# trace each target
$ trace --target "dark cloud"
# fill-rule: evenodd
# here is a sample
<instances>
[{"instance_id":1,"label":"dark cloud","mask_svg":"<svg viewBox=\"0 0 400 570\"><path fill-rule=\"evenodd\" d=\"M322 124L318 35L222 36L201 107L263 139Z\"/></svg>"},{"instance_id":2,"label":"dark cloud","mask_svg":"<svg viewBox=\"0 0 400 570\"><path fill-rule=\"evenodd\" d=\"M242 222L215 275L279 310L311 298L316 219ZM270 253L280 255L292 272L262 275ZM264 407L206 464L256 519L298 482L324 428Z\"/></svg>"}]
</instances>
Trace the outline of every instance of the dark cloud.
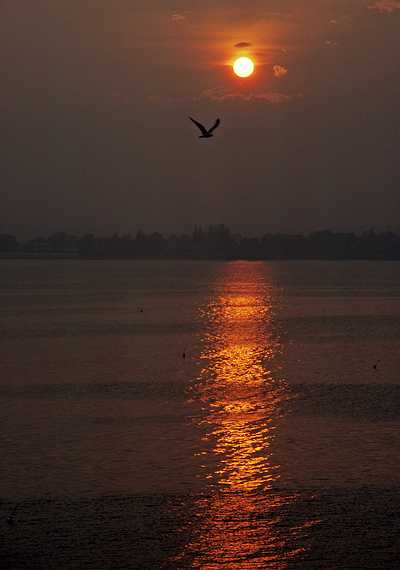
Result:
<instances>
[{"instance_id":1,"label":"dark cloud","mask_svg":"<svg viewBox=\"0 0 400 570\"><path fill-rule=\"evenodd\" d=\"M252 44L248 42L240 42L236 44L235 43L234 47L239 48L246 48L251 46Z\"/></svg>"}]
</instances>

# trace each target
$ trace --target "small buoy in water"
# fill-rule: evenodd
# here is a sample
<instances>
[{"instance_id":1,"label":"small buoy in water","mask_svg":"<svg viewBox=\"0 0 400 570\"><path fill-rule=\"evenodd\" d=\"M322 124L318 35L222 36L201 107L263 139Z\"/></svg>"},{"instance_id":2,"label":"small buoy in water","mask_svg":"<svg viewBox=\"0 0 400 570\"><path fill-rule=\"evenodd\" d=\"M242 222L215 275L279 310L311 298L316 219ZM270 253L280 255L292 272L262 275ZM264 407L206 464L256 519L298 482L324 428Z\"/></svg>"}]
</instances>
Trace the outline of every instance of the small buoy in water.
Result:
<instances>
[{"instance_id":1,"label":"small buoy in water","mask_svg":"<svg viewBox=\"0 0 400 570\"><path fill-rule=\"evenodd\" d=\"M9 526L13 526L15 523L15 521L14 516L17 510L18 505L17 503L14 507L13 511L11 513L8 517L7 519L7 523Z\"/></svg>"}]
</instances>

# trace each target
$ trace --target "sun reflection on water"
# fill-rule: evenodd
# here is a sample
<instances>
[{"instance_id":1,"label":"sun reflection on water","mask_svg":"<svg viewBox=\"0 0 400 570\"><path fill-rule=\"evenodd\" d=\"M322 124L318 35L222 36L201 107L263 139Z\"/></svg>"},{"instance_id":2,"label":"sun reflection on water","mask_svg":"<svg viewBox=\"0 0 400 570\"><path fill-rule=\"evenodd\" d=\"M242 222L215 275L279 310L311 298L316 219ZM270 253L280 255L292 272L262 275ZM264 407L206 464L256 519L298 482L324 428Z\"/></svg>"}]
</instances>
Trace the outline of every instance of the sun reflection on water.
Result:
<instances>
[{"instance_id":1,"label":"sun reflection on water","mask_svg":"<svg viewBox=\"0 0 400 570\"><path fill-rule=\"evenodd\" d=\"M203 336L202 367L200 375L192 390L191 397L200 402L202 411L196 421L203 434L200 453L205 474L205 491L197 506L198 527L181 560L186 559L186 567L214 568L222 566L226 568L285 568L288 560L302 551L302 547L290 546L281 524L281 510L297 500L295 495L272 492L273 483L279 480L279 467L274 460L272 445L275 431L282 413L282 404L288 399L288 391L284 381L276 377L274 361L280 350L279 338L274 321L275 292L265 276L266 268L265 264L236 262L224 265L210 302L202 311L205 332Z\"/></svg>"},{"instance_id":2,"label":"sun reflection on water","mask_svg":"<svg viewBox=\"0 0 400 570\"><path fill-rule=\"evenodd\" d=\"M205 414L201 421L202 426L206 428L206 439L213 442L211 452L219 458L218 466L214 474L215 483L220 491L253 491L267 487L278 474L277 466L272 463L269 450L275 426L274 417L279 411L279 404L285 396L285 386L273 379L269 364L279 350L279 340L273 336L271 322L273 317L272 292L258 274L263 266L258 264L236 263L228 264L217 286L217 295L211 299L202 315L208 332L204 337L202 359L203 367L195 389L197 396L205 405Z\"/></svg>"}]
</instances>

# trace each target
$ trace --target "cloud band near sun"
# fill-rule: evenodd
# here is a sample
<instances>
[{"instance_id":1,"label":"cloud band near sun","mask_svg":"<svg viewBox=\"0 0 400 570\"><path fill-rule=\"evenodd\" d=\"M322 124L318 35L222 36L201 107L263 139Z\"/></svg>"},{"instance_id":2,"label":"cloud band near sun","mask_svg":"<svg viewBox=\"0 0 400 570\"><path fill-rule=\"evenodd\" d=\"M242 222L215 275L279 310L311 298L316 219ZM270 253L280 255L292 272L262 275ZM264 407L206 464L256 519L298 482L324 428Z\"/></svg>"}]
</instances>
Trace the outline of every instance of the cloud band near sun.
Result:
<instances>
[{"instance_id":1,"label":"cloud band near sun","mask_svg":"<svg viewBox=\"0 0 400 570\"><path fill-rule=\"evenodd\" d=\"M378 0L373 4L369 5L368 9L372 12L383 14L391 14L395 12L400 11L400 0Z\"/></svg>"},{"instance_id":2,"label":"cloud band near sun","mask_svg":"<svg viewBox=\"0 0 400 570\"><path fill-rule=\"evenodd\" d=\"M176 13L172 14L170 19L171 19L172 22L182 22L186 20L186 16L183 14L179 13Z\"/></svg>"},{"instance_id":3,"label":"cloud band near sun","mask_svg":"<svg viewBox=\"0 0 400 570\"><path fill-rule=\"evenodd\" d=\"M261 102L273 104L286 104L303 98L302 94L292 94L269 91L262 92L244 93L232 91L232 92L219 88L214 88L203 91L199 99L206 99L217 102L232 102L236 101L253 102Z\"/></svg>"},{"instance_id":4,"label":"cloud band near sun","mask_svg":"<svg viewBox=\"0 0 400 570\"><path fill-rule=\"evenodd\" d=\"M226 90L222 88L215 87L205 90L196 96L184 97L172 97L154 94L147 97L147 102L154 105L164 106L185 104L190 103L198 103L202 101L209 101L217 103L227 102L262 103L277 105L282 105L291 103L303 99L304 95L301 93L284 93L277 91L258 91L246 93Z\"/></svg>"}]
</instances>

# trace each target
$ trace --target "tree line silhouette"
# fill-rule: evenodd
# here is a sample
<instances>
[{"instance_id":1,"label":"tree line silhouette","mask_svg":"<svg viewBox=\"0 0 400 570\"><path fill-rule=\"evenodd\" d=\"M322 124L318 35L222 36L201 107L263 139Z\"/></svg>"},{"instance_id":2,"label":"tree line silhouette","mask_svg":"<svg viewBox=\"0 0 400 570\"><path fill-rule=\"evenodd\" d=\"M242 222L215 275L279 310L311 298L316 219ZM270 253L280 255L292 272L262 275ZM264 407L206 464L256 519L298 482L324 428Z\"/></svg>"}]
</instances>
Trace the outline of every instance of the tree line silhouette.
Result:
<instances>
[{"instance_id":1,"label":"tree line silhouette","mask_svg":"<svg viewBox=\"0 0 400 570\"><path fill-rule=\"evenodd\" d=\"M360 234L350 233L341 233L328 230L318 231L307 234L266 233L260 237L246 237L232 232L226 225L210 225L206 230L197 225L191 234L170 235L166 238L159 232L147 234L139 230L135 236L114 234L108 237L98 237L92 234L77 236L64 232L56 232L46 237L39 237L20 243L14 235L0 233L0 256L5 257L75 257L88 259L99 258L142 259L164 259L233 260L237 259L256 260L342 260L359 259L400 260L400 235L389 231L379 233L371 229Z\"/></svg>"}]
</instances>

